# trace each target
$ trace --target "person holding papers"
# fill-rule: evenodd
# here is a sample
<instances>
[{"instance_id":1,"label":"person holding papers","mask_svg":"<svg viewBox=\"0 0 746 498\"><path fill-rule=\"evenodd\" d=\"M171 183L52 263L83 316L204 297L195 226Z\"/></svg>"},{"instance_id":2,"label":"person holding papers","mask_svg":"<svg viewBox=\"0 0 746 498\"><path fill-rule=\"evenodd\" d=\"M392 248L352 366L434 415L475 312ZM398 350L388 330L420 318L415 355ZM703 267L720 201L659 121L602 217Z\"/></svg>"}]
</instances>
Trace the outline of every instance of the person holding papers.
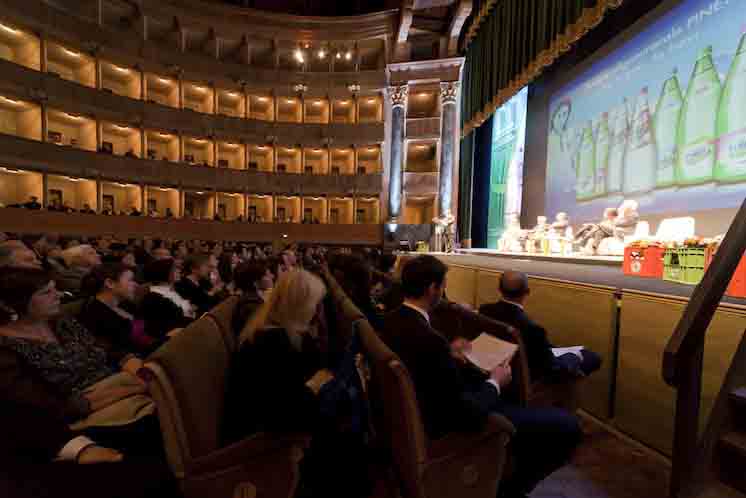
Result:
<instances>
[{"instance_id":1,"label":"person holding papers","mask_svg":"<svg viewBox=\"0 0 746 498\"><path fill-rule=\"evenodd\" d=\"M431 326L429 314L442 298L446 280L447 267L435 257L424 255L409 261L402 271L401 283L405 304L385 315L382 337L389 347L399 356L412 377L420 410L428 437L435 440L453 432L470 432L482 430L489 413L498 413L508 418L517 430L511 444L515 467L510 477L500 485L500 498L524 498L539 482L567 462L573 450L580 442L582 434L576 417L564 410L553 408L524 408L502 401L499 391L511 382L510 360L512 353L497 348L485 350L479 340L472 344L459 340L449 343L442 334ZM493 366L496 355L506 355L489 372L477 365Z\"/></svg>"},{"instance_id":2,"label":"person holding papers","mask_svg":"<svg viewBox=\"0 0 746 498\"><path fill-rule=\"evenodd\" d=\"M520 332L526 349L531 379L534 381L541 380L552 382L559 382L573 378L588 375L600 369L602 361L598 354L581 346L555 348L548 339L547 331L529 318L524 309L524 304L530 294L528 279L524 273L513 271L506 271L500 278L500 291L503 299L495 303L482 305L479 310L480 314L512 326Z\"/></svg>"}]
</instances>

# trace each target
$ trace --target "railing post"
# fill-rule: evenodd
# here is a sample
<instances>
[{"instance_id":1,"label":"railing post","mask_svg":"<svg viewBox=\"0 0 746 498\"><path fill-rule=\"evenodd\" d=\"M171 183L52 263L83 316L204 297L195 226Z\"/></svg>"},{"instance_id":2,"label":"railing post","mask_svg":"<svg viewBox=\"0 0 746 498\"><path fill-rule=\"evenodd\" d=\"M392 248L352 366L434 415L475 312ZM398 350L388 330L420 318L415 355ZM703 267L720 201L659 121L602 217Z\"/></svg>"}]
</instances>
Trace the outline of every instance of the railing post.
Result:
<instances>
[{"instance_id":1,"label":"railing post","mask_svg":"<svg viewBox=\"0 0 746 498\"><path fill-rule=\"evenodd\" d=\"M699 437L699 420L701 397L704 344L704 336L702 336L701 343L694 354L686 359L681 369L681 376L677 389L672 467L670 486L670 498L679 498L682 483L686 481L689 474L694 469Z\"/></svg>"}]
</instances>

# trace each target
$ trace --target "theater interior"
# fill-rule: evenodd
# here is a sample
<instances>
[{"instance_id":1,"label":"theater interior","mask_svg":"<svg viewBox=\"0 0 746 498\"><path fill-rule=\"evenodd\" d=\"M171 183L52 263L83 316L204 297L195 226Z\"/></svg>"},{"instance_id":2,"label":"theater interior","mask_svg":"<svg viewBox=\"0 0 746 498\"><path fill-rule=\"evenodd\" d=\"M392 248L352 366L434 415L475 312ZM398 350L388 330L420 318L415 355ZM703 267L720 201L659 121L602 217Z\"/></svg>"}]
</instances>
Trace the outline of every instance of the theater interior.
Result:
<instances>
[{"instance_id":1,"label":"theater interior","mask_svg":"<svg viewBox=\"0 0 746 498\"><path fill-rule=\"evenodd\" d=\"M746 12L738 0L5 0L0 3L0 398L0 438L11 442L0 454L0 496L14 497L350 498L734 498L746 496ZM447 398L448 390L472 382L468 375L431 392L422 387L460 362L475 368L497 394L478 429L466 429L450 406L482 406L475 393ZM582 436L570 454L546 463L566 442L547 425L527 429L513 411L570 417ZM425 317L434 347L409 328L384 330L405 307ZM288 359L258 352L268 330L285 330ZM477 361L486 336L511 353L488 368ZM448 401L436 411L457 429L444 435L433 430L432 397ZM239 440L226 436L241 413L257 414ZM61 310L43 321L39 311L42 286ZM485 311L506 303L520 309L520 323ZM536 374L536 348L543 348L554 373ZM240 402L233 395L238 374L253 373ZM601 362L589 371L562 362L588 360L591 354ZM311 340L322 363L313 367L303 356ZM439 365L422 371L441 345L447 350ZM433 287L444 296L421 309ZM298 387L306 405L293 405Z\"/></svg>"}]
</instances>

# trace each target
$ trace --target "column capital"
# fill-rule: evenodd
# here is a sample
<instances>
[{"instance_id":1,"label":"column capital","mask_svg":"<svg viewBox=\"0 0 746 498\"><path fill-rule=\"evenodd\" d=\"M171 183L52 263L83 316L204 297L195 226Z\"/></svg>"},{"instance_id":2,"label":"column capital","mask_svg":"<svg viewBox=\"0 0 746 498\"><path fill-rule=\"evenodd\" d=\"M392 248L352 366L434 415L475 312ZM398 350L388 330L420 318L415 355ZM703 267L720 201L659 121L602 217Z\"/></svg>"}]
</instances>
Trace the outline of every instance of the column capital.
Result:
<instances>
[{"instance_id":1,"label":"column capital","mask_svg":"<svg viewBox=\"0 0 746 498\"><path fill-rule=\"evenodd\" d=\"M450 81L446 82L440 82L440 94L441 102L443 105L456 103L459 87L460 85L458 81Z\"/></svg>"},{"instance_id":2,"label":"column capital","mask_svg":"<svg viewBox=\"0 0 746 498\"><path fill-rule=\"evenodd\" d=\"M388 95L391 101L392 107L406 107L408 98L408 85L404 85L396 86L388 86Z\"/></svg>"}]
</instances>

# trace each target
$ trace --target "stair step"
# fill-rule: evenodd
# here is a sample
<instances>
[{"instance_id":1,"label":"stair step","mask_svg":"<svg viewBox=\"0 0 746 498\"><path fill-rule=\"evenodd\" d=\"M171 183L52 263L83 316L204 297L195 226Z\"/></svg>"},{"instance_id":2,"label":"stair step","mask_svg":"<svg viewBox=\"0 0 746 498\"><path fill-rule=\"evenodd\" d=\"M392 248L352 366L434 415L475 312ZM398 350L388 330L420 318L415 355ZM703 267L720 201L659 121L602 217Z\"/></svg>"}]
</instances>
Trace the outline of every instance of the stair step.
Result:
<instances>
[{"instance_id":1,"label":"stair step","mask_svg":"<svg viewBox=\"0 0 746 498\"><path fill-rule=\"evenodd\" d=\"M746 456L746 433L735 431L729 432L723 435L720 440L721 444L729 449L736 451L741 455Z\"/></svg>"},{"instance_id":2,"label":"stair step","mask_svg":"<svg viewBox=\"0 0 746 498\"><path fill-rule=\"evenodd\" d=\"M733 488L721 483L713 483L701 494L700 494L698 498L742 498L746 497L746 496Z\"/></svg>"},{"instance_id":3,"label":"stair step","mask_svg":"<svg viewBox=\"0 0 746 498\"><path fill-rule=\"evenodd\" d=\"M731 391L729 397L732 402L742 406L746 408L746 387L740 387Z\"/></svg>"}]
</instances>

